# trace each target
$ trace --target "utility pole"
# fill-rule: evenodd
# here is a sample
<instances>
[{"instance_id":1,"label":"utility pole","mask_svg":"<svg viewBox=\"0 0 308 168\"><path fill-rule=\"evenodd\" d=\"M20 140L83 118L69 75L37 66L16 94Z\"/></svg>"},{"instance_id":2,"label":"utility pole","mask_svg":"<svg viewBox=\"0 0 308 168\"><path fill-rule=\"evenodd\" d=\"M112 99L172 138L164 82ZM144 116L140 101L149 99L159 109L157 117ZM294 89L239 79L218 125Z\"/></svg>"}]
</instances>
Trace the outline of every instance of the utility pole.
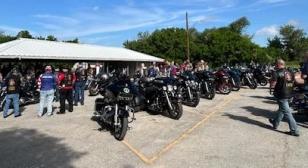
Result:
<instances>
[{"instance_id":1,"label":"utility pole","mask_svg":"<svg viewBox=\"0 0 308 168\"><path fill-rule=\"evenodd\" d=\"M189 32L188 18L188 14L186 11L186 43L187 41L186 48L186 53L187 51L186 55L188 60L190 60L190 47Z\"/></svg>"}]
</instances>

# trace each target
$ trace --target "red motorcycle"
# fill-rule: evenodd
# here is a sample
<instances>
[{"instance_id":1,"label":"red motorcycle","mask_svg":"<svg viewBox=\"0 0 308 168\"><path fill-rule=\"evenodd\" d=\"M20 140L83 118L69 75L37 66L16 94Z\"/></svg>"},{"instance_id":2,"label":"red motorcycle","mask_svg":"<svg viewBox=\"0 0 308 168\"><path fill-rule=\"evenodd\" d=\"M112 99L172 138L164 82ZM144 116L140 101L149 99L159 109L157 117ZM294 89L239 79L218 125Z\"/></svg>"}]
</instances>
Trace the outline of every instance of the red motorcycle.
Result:
<instances>
[{"instance_id":1,"label":"red motorcycle","mask_svg":"<svg viewBox=\"0 0 308 168\"><path fill-rule=\"evenodd\" d=\"M224 94L229 94L231 92L232 88L230 85L229 78L230 80L229 74L222 69L216 72L215 73L215 77L216 89L219 93Z\"/></svg>"}]
</instances>

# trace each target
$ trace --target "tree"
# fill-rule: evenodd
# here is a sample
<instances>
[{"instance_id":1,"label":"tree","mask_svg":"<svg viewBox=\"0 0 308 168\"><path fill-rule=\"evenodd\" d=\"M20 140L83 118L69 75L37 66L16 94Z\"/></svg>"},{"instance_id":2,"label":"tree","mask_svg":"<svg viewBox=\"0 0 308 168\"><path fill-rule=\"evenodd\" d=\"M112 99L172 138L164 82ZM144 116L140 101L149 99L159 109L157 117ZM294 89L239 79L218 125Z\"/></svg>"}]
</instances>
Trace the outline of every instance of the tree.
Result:
<instances>
[{"instance_id":1,"label":"tree","mask_svg":"<svg viewBox=\"0 0 308 168\"><path fill-rule=\"evenodd\" d=\"M74 43L79 43L79 39L77 38L76 38L72 40L63 41L63 42Z\"/></svg>"},{"instance_id":2,"label":"tree","mask_svg":"<svg viewBox=\"0 0 308 168\"><path fill-rule=\"evenodd\" d=\"M31 34L30 35L29 31L25 30L23 30L19 32L16 37L19 38L28 38L32 39L33 38Z\"/></svg>"},{"instance_id":3,"label":"tree","mask_svg":"<svg viewBox=\"0 0 308 168\"><path fill-rule=\"evenodd\" d=\"M286 25L281 27L279 32L281 36L281 41L283 45L284 48L283 49L285 54L288 56L289 60L299 60L305 51L306 49L307 51L308 47L305 42L306 39L305 34L303 29L296 28L292 25Z\"/></svg>"},{"instance_id":4,"label":"tree","mask_svg":"<svg viewBox=\"0 0 308 168\"><path fill-rule=\"evenodd\" d=\"M240 34L243 32L244 28L245 28L250 25L250 23L246 17L242 17L237 20L231 23L229 26L231 30Z\"/></svg>"},{"instance_id":5,"label":"tree","mask_svg":"<svg viewBox=\"0 0 308 168\"><path fill-rule=\"evenodd\" d=\"M192 28L189 30L190 42L190 52L192 61L197 61L201 59L205 60L215 66L219 66L227 62L231 64L242 62L249 62L252 60L268 60L266 56L263 56L264 50L258 48L260 47L253 43L250 36L243 34L244 29L249 25L249 21L244 16L225 27L218 28L206 29L202 32L198 32L196 29ZM144 33L138 33L138 39L130 41L127 41L123 44L126 48L156 56L169 60L174 60L180 62L185 59L186 43L186 30L181 28L168 28L166 29L159 29L150 34L146 32Z\"/></svg>"},{"instance_id":6,"label":"tree","mask_svg":"<svg viewBox=\"0 0 308 168\"><path fill-rule=\"evenodd\" d=\"M4 32L0 31L0 44L3 43L11 41L16 39L16 37L4 34Z\"/></svg>"},{"instance_id":7,"label":"tree","mask_svg":"<svg viewBox=\"0 0 308 168\"><path fill-rule=\"evenodd\" d=\"M51 41L57 41L57 38L52 35L48 35L46 39L46 40Z\"/></svg>"}]
</instances>

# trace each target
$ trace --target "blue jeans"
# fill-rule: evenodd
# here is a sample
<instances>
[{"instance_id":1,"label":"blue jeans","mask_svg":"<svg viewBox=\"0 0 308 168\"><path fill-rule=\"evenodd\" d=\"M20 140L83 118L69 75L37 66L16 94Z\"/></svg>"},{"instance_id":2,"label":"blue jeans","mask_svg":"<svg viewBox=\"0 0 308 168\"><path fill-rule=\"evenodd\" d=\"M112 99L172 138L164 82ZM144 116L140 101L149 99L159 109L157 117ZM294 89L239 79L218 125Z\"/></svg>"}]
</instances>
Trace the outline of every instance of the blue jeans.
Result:
<instances>
[{"instance_id":1,"label":"blue jeans","mask_svg":"<svg viewBox=\"0 0 308 168\"><path fill-rule=\"evenodd\" d=\"M7 113L11 104L11 100L13 100L14 112L14 116L18 116L20 114L19 109L19 94L7 94L6 97L6 101L3 113L4 118L6 115L7 117Z\"/></svg>"},{"instance_id":2,"label":"blue jeans","mask_svg":"<svg viewBox=\"0 0 308 168\"><path fill-rule=\"evenodd\" d=\"M52 114L52 105L54 97L55 90L52 89L52 90L43 91L42 89L40 92L40 101L38 115L41 116L43 115L43 111L45 106L47 106L47 114L50 115Z\"/></svg>"},{"instance_id":3,"label":"blue jeans","mask_svg":"<svg viewBox=\"0 0 308 168\"><path fill-rule=\"evenodd\" d=\"M279 106L278 113L274 121L276 126L278 126L280 122L283 118L284 117L286 118L289 125L290 131L298 132L297 124L291 112L291 108L290 110L288 99L278 99L277 101Z\"/></svg>"},{"instance_id":4,"label":"blue jeans","mask_svg":"<svg viewBox=\"0 0 308 168\"><path fill-rule=\"evenodd\" d=\"M77 104L79 102L83 104L84 102L84 93L85 85L86 81L78 81L76 82L75 82L74 97L74 103Z\"/></svg>"}]
</instances>

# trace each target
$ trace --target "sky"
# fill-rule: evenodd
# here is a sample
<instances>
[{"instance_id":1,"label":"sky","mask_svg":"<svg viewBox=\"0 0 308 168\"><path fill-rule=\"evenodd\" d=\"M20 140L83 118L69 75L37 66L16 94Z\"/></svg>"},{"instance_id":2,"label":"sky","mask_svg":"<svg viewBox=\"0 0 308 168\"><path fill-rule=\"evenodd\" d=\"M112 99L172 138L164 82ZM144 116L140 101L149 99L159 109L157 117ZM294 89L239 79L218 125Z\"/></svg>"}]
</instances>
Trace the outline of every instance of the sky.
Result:
<instances>
[{"instance_id":1,"label":"sky","mask_svg":"<svg viewBox=\"0 0 308 168\"><path fill-rule=\"evenodd\" d=\"M202 31L207 28L226 26L233 21L245 15L250 22L250 26L246 29L245 33L253 36L253 41L262 46L266 46L267 42L267 38L273 37L279 33L279 27L286 24L291 24L308 32L308 0L1 0L0 7L0 31L10 35L14 35L21 30L28 30L33 36L41 36L54 35L60 40L65 40L72 39L77 37L82 43L86 43L119 47L123 46L123 42L136 39L138 32L152 32L156 29L175 27L185 27L185 13L188 12L189 18L189 26L197 28L197 30Z\"/></svg>"}]
</instances>

